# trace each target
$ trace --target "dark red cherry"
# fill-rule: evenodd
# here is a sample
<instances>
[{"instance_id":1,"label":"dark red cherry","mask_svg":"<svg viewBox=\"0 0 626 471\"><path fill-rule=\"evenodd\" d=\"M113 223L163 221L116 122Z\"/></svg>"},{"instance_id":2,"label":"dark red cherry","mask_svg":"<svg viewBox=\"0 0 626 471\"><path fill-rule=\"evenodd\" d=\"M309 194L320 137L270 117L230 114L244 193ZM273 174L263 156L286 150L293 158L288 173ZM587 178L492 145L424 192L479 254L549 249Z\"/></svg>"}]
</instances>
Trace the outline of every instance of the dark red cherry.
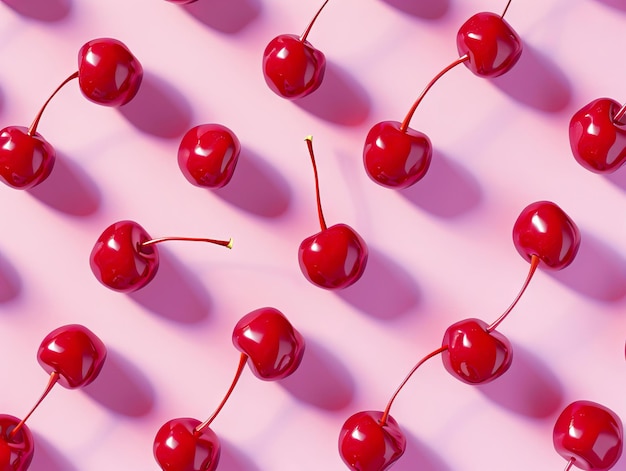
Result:
<instances>
[{"instance_id":1,"label":"dark red cherry","mask_svg":"<svg viewBox=\"0 0 626 471\"><path fill-rule=\"evenodd\" d=\"M180 143L178 153L178 164L183 174L188 181L197 186L212 188L220 188L224 186L231 180L237 163L241 148L239 140L231 130L221 124L204 124L193 127L185 134Z\"/></svg>"},{"instance_id":2,"label":"dark red cherry","mask_svg":"<svg viewBox=\"0 0 626 471\"><path fill-rule=\"evenodd\" d=\"M590 171L597 173L612 173L622 166L626 160L626 119L624 119L624 110L620 104L609 98L599 98L589 103L574 114L570 120L569 129L569 139L572 152L577 162Z\"/></svg>"},{"instance_id":3,"label":"dark red cherry","mask_svg":"<svg viewBox=\"0 0 626 471\"><path fill-rule=\"evenodd\" d=\"M358 471L383 471L387 469L404 454L406 446L406 439L397 422L390 416L386 416L385 423L380 423L384 412L374 411L363 411L355 414L348 418L342 427L339 437L339 452L342 459L349 468Z\"/></svg>"},{"instance_id":4,"label":"dark red cherry","mask_svg":"<svg viewBox=\"0 0 626 471\"><path fill-rule=\"evenodd\" d=\"M163 471L211 471L216 470L219 462L221 446L218 437L210 428L206 427L199 431L200 421L192 418L177 418L166 422L157 432L153 445L153 453L156 460Z\"/></svg>"},{"instance_id":5,"label":"dark red cherry","mask_svg":"<svg viewBox=\"0 0 626 471\"><path fill-rule=\"evenodd\" d=\"M0 131L0 179L9 186L18 189L29 189L44 181L50 174L54 166L56 155L54 148L38 133L21 126L8 126Z\"/></svg>"},{"instance_id":6,"label":"dark red cherry","mask_svg":"<svg viewBox=\"0 0 626 471\"><path fill-rule=\"evenodd\" d=\"M565 408L556 421L553 432L553 441L556 451L564 458L577 467L589 471L606 471L612 468L620 458L623 448L623 428L621 420L613 411L604 406L594 402L581 400L573 402Z\"/></svg>"},{"instance_id":7,"label":"dark red cherry","mask_svg":"<svg viewBox=\"0 0 626 471\"><path fill-rule=\"evenodd\" d=\"M6 414L0 414L0 470L5 471L26 471L29 467L34 455L34 443L33 436L28 427L17 418ZM17 425L20 424L19 430L13 432Z\"/></svg>"},{"instance_id":8,"label":"dark red cherry","mask_svg":"<svg viewBox=\"0 0 626 471\"><path fill-rule=\"evenodd\" d=\"M265 307L253 311L244 316L235 326L232 336L233 345L240 351L248 356L248 363L254 374L262 380L276 380L284 378L293 373L299 366L305 350L305 343L302 336L279 310L271 307Z\"/></svg>"},{"instance_id":9,"label":"dark red cherry","mask_svg":"<svg viewBox=\"0 0 626 471\"><path fill-rule=\"evenodd\" d=\"M559 270L569 265L574 259L578 251L580 243L580 233L578 228L569 216L558 206L554 203L549 201L538 201L527 206L520 214L513 227L513 241L518 252L529 262L533 256L538 257L546 266L552 269Z\"/></svg>"},{"instance_id":10,"label":"dark red cherry","mask_svg":"<svg viewBox=\"0 0 626 471\"><path fill-rule=\"evenodd\" d=\"M447 329L442 340L442 346L448 347L441 352L443 364L447 371L460 380L469 384L479 384L491 381L505 373L511 365L512 357L512 349L508 339L495 330L489 331L488 326L484 321L477 319L467 319L454 324Z\"/></svg>"},{"instance_id":11,"label":"dark red cherry","mask_svg":"<svg viewBox=\"0 0 626 471\"><path fill-rule=\"evenodd\" d=\"M80 88L85 97L94 102L101 105L116 107L128 103L138 92L143 76L143 68L137 59L121 41L109 38L98 38L84 44L79 51L78 58L78 78Z\"/></svg>"},{"instance_id":12,"label":"dark red cherry","mask_svg":"<svg viewBox=\"0 0 626 471\"><path fill-rule=\"evenodd\" d=\"M83 387L91 383L99 374L104 364L107 354L106 346L94 333L82 325L70 324L58 328L49 333L42 341L37 353L38 361L45 371L50 374L55 372L59 375L58 383L67 388L73 389Z\"/></svg>"},{"instance_id":13,"label":"dark red cherry","mask_svg":"<svg viewBox=\"0 0 626 471\"><path fill-rule=\"evenodd\" d=\"M496 77L509 71L516 63L521 55L523 47L519 36L504 19L503 16L488 12L483 12L474 15L463 24L457 34L457 48L460 56L468 55L468 60L464 63L474 74L483 77Z\"/></svg>"}]
</instances>

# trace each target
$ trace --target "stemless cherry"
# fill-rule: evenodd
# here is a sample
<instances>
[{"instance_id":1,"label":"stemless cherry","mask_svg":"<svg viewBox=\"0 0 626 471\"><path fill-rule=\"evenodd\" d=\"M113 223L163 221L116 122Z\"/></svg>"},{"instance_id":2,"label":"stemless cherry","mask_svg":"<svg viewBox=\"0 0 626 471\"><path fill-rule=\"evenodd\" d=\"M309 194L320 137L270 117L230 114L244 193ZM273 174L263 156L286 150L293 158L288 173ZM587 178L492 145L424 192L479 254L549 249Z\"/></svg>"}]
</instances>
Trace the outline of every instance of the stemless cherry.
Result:
<instances>
[{"instance_id":1,"label":"stemless cherry","mask_svg":"<svg viewBox=\"0 0 626 471\"><path fill-rule=\"evenodd\" d=\"M308 136L306 140L314 172L318 213L321 231L303 240L299 248L298 257L301 270L305 277L312 283L320 287L328 289L342 289L354 284L363 274L368 259L368 249L366 243L356 231L346 224L337 224L330 227L326 225L321 206L318 174L312 144L312 137Z\"/></svg>"},{"instance_id":2,"label":"stemless cherry","mask_svg":"<svg viewBox=\"0 0 626 471\"><path fill-rule=\"evenodd\" d=\"M553 441L556 452L568 461L566 471L575 466L587 471L607 471L615 465L621 456L623 448L623 428L621 420L612 410L600 404L585 400L580 400L572 403L565 408L556 421L553 432Z\"/></svg>"},{"instance_id":3,"label":"stemless cherry","mask_svg":"<svg viewBox=\"0 0 626 471\"><path fill-rule=\"evenodd\" d=\"M219 124L203 124L191 128L183 137L179 146L178 155L178 164L183 174L188 181L196 186L212 188L220 188L224 186L231 180L240 154L241 146L237 136L228 128Z\"/></svg>"},{"instance_id":4,"label":"stemless cherry","mask_svg":"<svg viewBox=\"0 0 626 471\"><path fill-rule=\"evenodd\" d=\"M5 414L0 414L0 469L8 471L26 471L29 467L32 461L34 454L34 440L30 429L17 418L13 416ZM15 433L14 431L19 424L21 424L20 428Z\"/></svg>"},{"instance_id":5,"label":"stemless cherry","mask_svg":"<svg viewBox=\"0 0 626 471\"><path fill-rule=\"evenodd\" d=\"M313 46L307 39L315 21L329 0L326 0L317 12L301 36L290 34L282 34L271 40L264 50L262 66L265 80L270 89L278 95L287 99L295 99L303 97L312 93L321 85L325 73L326 61L324 54Z\"/></svg>"},{"instance_id":6,"label":"stemless cherry","mask_svg":"<svg viewBox=\"0 0 626 471\"><path fill-rule=\"evenodd\" d=\"M97 279L104 285L113 290L126 293L135 291L143 287L153 279L158 269L159 263L159 254L155 244L167 241L177 240L207 242L232 249L232 238L228 241L202 238L176 237L151 238L145 229L136 222L128 220L124 220L112 224L104 230L94 246L90 255L90 266Z\"/></svg>"}]
</instances>

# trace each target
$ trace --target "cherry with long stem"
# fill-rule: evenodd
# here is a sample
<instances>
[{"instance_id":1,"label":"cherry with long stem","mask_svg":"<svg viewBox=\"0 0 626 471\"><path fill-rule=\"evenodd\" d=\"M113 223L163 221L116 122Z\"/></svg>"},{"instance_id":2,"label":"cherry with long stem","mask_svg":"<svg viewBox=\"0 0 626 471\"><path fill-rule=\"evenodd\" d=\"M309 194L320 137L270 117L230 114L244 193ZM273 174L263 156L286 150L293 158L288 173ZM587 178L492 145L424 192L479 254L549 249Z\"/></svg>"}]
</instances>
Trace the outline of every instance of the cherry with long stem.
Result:
<instances>
[{"instance_id":1,"label":"cherry with long stem","mask_svg":"<svg viewBox=\"0 0 626 471\"><path fill-rule=\"evenodd\" d=\"M11 439L15 436L38 407L51 391L56 383L58 382L60 375L57 371L50 373L49 381L44 391L40 397L35 404L22 420L18 423L14 429L10 432L9 437Z\"/></svg>"}]
</instances>

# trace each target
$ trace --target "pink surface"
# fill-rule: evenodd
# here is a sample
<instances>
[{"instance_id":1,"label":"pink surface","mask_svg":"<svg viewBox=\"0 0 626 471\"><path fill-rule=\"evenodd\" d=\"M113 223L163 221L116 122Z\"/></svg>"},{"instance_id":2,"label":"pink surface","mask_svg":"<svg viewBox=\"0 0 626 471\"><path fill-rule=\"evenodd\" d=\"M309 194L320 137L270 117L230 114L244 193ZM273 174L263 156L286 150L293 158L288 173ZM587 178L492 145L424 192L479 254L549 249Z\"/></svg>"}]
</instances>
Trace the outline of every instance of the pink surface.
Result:
<instances>
[{"instance_id":1,"label":"pink surface","mask_svg":"<svg viewBox=\"0 0 626 471\"><path fill-rule=\"evenodd\" d=\"M435 148L431 169L424 179L409 189L396 191L377 186L365 175L361 154L366 133L376 121L402 119L424 86L438 71L457 58L455 38L458 27L476 11L501 12L505 2L465 1L331 0L308 38L329 60L325 82L316 93L296 103L283 100L267 89L261 71L261 56L267 42L280 33L300 34L321 2L276 0L202 0L186 7L163 1L4 0L0 5L0 122L27 126L53 88L75 71L78 48L94 37L114 37L124 42L141 62L146 72L138 97L119 111L87 102L74 82L54 97L38 127L60 154L50 179L29 192L0 187L0 352L3 389L0 412L23 417L42 392L48 379L35 358L44 335L61 325L80 322L106 343L110 354L99 378L84 390L54 389L28 422L37 442L33 471L157 470L151 446L158 427L172 417L209 417L229 385L240 355L231 342L232 329L243 315L264 305L279 308L305 337L308 346L300 370L281 382L262 382L248 370L212 427L223 441L221 471L346 470L336 449L342 423L357 410L383 409L398 384L419 359L439 346L446 327L466 317L495 320L516 296L529 267L512 246L511 228L521 209L537 200L552 200L564 209L582 230L582 244L575 262L560 273L539 270L516 309L498 328L515 346L512 369L493 383L473 388L449 375L437 357L423 365L398 397L391 412L408 437L407 451L393 470L563 470L565 463L552 446L552 428L559 413L571 401L585 399L604 404L625 420L626 168L604 177L583 169L571 156L567 132L570 116L588 102L603 95L624 103L626 66L620 48L626 23L626 4L616 0L513 1L505 17L524 40L524 54L512 72L487 81L458 66L435 85L418 109L410 126L428 134ZM122 219L135 219L153 236L177 235L234 239L233 250L181 241L161 246L162 263L156 278L143 290L126 296L101 286L90 271L88 257L95 240L108 225ZM326 221L350 223L370 245L370 260L362 280L342 292L324 291L307 282L297 265L299 242L318 230L313 178L304 138L313 134ZM242 154L232 181L223 189L211 191L192 186L178 169L176 155L181 136L194 125L213 122L230 127L242 143ZM626 470L625 456L613 469Z\"/></svg>"}]
</instances>

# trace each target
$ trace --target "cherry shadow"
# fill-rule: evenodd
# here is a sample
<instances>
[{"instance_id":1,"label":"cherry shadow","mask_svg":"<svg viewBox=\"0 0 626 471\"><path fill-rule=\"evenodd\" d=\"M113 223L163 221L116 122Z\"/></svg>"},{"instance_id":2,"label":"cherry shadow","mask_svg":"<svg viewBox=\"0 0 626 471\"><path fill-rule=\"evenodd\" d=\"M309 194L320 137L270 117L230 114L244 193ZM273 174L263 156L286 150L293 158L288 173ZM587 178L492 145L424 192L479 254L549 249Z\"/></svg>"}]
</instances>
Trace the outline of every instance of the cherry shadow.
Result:
<instances>
[{"instance_id":1,"label":"cherry shadow","mask_svg":"<svg viewBox=\"0 0 626 471\"><path fill-rule=\"evenodd\" d=\"M607 181L621 190L626 192L626 165L618 168L615 172L608 174L603 174L602 177Z\"/></svg>"},{"instance_id":2,"label":"cherry shadow","mask_svg":"<svg viewBox=\"0 0 626 471\"><path fill-rule=\"evenodd\" d=\"M419 208L435 216L442 218L454 218L465 214L478 206L482 199L482 193L478 181L465 169L436 150L435 149L429 170L422 179L410 187L399 191L400 195Z\"/></svg>"},{"instance_id":3,"label":"cherry shadow","mask_svg":"<svg viewBox=\"0 0 626 471\"><path fill-rule=\"evenodd\" d=\"M376 249L369 246L369 254L367 264L361 279L351 286L342 290L337 291L337 295L351 305L370 316L382 320L397 318L410 312L419 304L421 296L420 290L416 283L402 265L395 262Z\"/></svg>"},{"instance_id":4,"label":"cherry shadow","mask_svg":"<svg viewBox=\"0 0 626 471\"><path fill-rule=\"evenodd\" d=\"M2 0L2 2L22 16L35 20L45 22L54 22L62 20L67 17L70 13L72 6L71 0Z\"/></svg>"},{"instance_id":5,"label":"cherry shadow","mask_svg":"<svg viewBox=\"0 0 626 471\"><path fill-rule=\"evenodd\" d=\"M610 303L622 300L626 295L626 261L618 252L589 233L582 231L581 244L578 252L573 262L567 267L559 271L553 271L545 270L545 272L574 291L584 296L600 301Z\"/></svg>"},{"instance_id":6,"label":"cherry shadow","mask_svg":"<svg viewBox=\"0 0 626 471\"><path fill-rule=\"evenodd\" d=\"M353 399L355 392L355 385L350 371L342 362L323 346L307 337L305 352L301 363L297 370L290 376L277 383L298 400L319 409L330 411L337 411L349 405Z\"/></svg>"},{"instance_id":7,"label":"cherry shadow","mask_svg":"<svg viewBox=\"0 0 626 471\"><path fill-rule=\"evenodd\" d=\"M361 84L345 70L333 62L328 61L322 83L316 91L305 97L292 101L299 107L305 111L319 118L334 124L346 126L354 126L362 124L369 116L371 108L371 100L368 94Z\"/></svg>"},{"instance_id":8,"label":"cherry shadow","mask_svg":"<svg viewBox=\"0 0 626 471\"><path fill-rule=\"evenodd\" d=\"M393 471L452 471L449 465L434 451L413 435L402 429L407 441L405 453L392 466Z\"/></svg>"},{"instance_id":9,"label":"cherry shadow","mask_svg":"<svg viewBox=\"0 0 626 471\"><path fill-rule=\"evenodd\" d=\"M128 295L131 299L157 315L174 322L185 324L199 323L207 319L212 306L211 299L202 285L191 275L189 271L164 248L159 248L160 264L155 277L144 287Z\"/></svg>"},{"instance_id":10,"label":"cherry shadow","mask_svg":"<svg viewBox=\"0 0 626 471\"><path fill-rule=\"evenodd\" d=\"M542 52L525 43L523 51L517 64L509 71L501 76L490 80L495 86L518 102L529 107L545 112L559 112L568 106L572 97L572 91L570 82L567 76L559 69L557 65Z\"/></svg>"},{"instance_id":11,"label":"cherry shadow","mask_svg":"<svg viewBox=\"0 0 626 471\"><path fill-rule=\"evenodd\" d=\"M221 453L219 463L219 471L260 471L260 469L241 451L234 447L231 443L220 438L221 448Z\"/></svg>"},{"instance_id":12,"label":"cherry shadow","mask_svg":"<svg viewBox=\"0 0 626 471\"><path fill-rule=\"evenodd\" d=\"M22 290L22 281L17 271L9 261L0 253L0 303L4 302L8 302L18 297Z\"/></svg>"},{"instance_id":13,"label":"cherry shadow","mask_svg":"<svg viewBox=\"0 0 626 471\"><path fill-rule=\"evenodd\" d=\"M231 180L227 185L211 192L226 202L253 215L268 218L275 218L284 214L290 206L291 190L288 183L279 172L257 154L249 149L243 147L235 171Z\"/></svg>"},{"instance_id":14,"label":"cherry shadow","mask_svg":"<svg viewBox=\"0 0 626 471\"><path fill-rule=\"evenodd\" d=\"M262 8L259 0L202 0L189 4L179 6L196 19L210 28L225 34L235 34L241 31L254 21L260 15Z\"/></svg>"},{"instance_id":15,"label":"cherry shadow","mask_svg":"<svg viewBox=\"0 0 626 471\"><path fill-rule=\"evenodd\" d=\"M180 138L191 126L193 112L189 101L174 86L152 73L144 72L142 83L136 96L128 103L118 108L119 112L139 131L158 137L167 139Z\"/></svg>"},{"instance_id":16,"label":"cherry shadow","mask_svg":"<svg viewBox=\"0 0 626 471\"><path fill-rule=\"evenodd\" d=\"M101 202L101 195L96 185L78 165L63 155L58 154L55 161L54 167L49 177L37 186L28 190L29 194L53 209L68 215L81 217L92 215L99 209Z\"/></svg>"},{"instance_id":17,"label":"cherry shadow","mask_svg":"<svg viewBox=\"0 0 626 471\"><path fill-rule=\"evenodd\" d=\"M625 12L626 12L626 3L622 0L595 0L602 4L620 11Z\"/></svg>"},{"instance_id":18,"label":"cherry shadow","mask_svg":"<svg viewBox=\"0 0 626 471\"><path fill-rule=\"evenodd\" d=\"M98 377L95 381L84 388L85 394L115 414L130 417L144 417L152 411L155 401L155 392L147 377L134 365L116 351L109 347L104 365Z\"/></svg>"},{"instance_id":19,"label":"cherry shadow","mask_svg":"<svg viewBox=\"0 0 626 471\"><path fill-rule=\"evenodd\" d=\"M513 361L508 371L500 377L489 383L476 386L479 391L492 402L507 410L532 419L541 419L550 417L558 412L563 405L564 395L563 388L556 375L546 367L539 357L517 344L513 346Z\"/></svg>"},{"instance_id":20,"label":"cherry shadow","mask_svg":"<svg viewBox=\"0 0 626 471\"><path fill-rule=\"evenodd\" d=\"M427 19L437 19L443 17L448 12L450 5L450 0L414 0L410 1L404 0L382 0L382 1L406 14L420 18Z\"/></svg>"},{"instance_id":21,"label":"cherry shadow","mask_svg":"<svg viewBox=\"0 0 626 471\"><path fill-rule=\"evenodd\" d=\"M50 444L47 440L33 430L33 435L35 444L35 448L32 462L28 469L30 471L79 471L73 465Z\"/></svg>"}]
</instances>

